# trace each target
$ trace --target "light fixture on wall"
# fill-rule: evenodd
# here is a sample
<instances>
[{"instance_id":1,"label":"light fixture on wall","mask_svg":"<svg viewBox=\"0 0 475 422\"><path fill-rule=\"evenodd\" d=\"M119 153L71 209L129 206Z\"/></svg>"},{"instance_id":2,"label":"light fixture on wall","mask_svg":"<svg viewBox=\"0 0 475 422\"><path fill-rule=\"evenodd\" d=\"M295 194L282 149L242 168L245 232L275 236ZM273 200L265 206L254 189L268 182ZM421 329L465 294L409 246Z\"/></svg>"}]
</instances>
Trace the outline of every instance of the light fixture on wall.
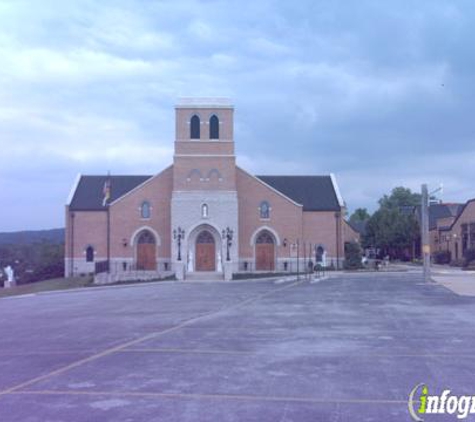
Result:
<instances>
[{"instance_id":1,"label":"light fixture on wall","mask_svg":"<svg viewBox=\"0 0 475 422\"><path fill-rule=\"evenodd\" d=\"M128 246L128 242L126 238L124 238L123 237L122 242L124 248Z\"/></svg>"}]
</instances>

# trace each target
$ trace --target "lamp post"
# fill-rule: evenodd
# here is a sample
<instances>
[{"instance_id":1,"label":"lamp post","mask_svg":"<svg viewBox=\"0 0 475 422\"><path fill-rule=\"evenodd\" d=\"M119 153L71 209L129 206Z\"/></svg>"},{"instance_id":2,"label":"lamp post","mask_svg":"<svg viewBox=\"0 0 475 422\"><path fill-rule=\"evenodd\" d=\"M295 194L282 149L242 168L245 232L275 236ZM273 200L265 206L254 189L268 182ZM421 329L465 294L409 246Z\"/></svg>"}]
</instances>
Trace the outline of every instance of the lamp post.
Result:
<instances>
[{"instance_id":1,"label":"lamp post","mask_svg":"<svg viewBox=\"0 0 475 422\"><path fill-rule=\"evenodd\" d=\"M178 255L177 260L180 261L181 261L181 242L184 237L185 233L185 232L181 227L177 227L179 228L173 230L173 237L176 241L177 240L178 251Z\"/></svg>"},{"instance_id":2,"label":"lamp post","mask_svg":"<svg viewBox=\"0 0 475 422\"><path fill-rule=\"evenodd\" d=\"M226 260L229 261L230 261L230 248L232 245L233 234L233 230L228 227L227 228L222 230L222 239L225 240L226 240L226 245L227 249Z\"/></svg>"},{"instance_id":3,"label":"lamp post","mask_svg":"<svg viewBox=\"0 0 475 422\"><path fill-rule=\"evenodd\" d=\"M339 270L339 219L341 214L337 211L336 213L335 211L335 219L336 237L336 269Z\"/></svg>"}]
</instances>

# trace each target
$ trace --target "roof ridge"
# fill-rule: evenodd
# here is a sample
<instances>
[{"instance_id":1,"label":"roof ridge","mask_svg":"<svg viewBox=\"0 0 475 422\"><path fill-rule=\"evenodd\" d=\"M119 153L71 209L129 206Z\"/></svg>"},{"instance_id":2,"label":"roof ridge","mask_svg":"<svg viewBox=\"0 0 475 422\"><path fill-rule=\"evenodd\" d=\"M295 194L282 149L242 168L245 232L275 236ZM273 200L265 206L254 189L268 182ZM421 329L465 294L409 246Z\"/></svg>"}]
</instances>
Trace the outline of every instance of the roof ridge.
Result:
<instances>
[{"instance_id":1,"label":"roof ridge","mask_svg":"<svg viewBox=\"0 0 475 422\"><path fill-rule=\"evenodd\" d=\"M135 174L109 174L111 175L105 174L81 174L81 177L151 177L154 175L147 175L143 174L139 175Z\"/></svg>"},{"instance_id":2,"label":"roof ridge","mask_svg":"<svg viewBox=\"0 0 475 422\"><path fill-rule=\"evenodd\" d=\"M256 177L331 177L330 174L311 175L278 175L272 174L274 175L270 175L264 174L266 175L256 175Z\"/></svg>"}]
</instances>

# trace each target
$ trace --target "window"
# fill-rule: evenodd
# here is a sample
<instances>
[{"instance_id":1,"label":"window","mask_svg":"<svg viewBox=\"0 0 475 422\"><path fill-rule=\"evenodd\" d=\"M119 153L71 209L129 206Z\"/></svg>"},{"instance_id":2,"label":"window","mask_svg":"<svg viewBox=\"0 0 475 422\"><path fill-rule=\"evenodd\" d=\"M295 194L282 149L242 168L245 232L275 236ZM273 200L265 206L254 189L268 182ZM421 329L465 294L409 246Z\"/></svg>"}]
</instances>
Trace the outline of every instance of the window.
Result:
<instances>
[{"instance_id":1,"label":"window","mask_svg":"<svg viewBox=\"0 0 475 422\"><path fill-rule=\"evenodd\" d=\"M203 230L198 236L196 242L198 244L214 244L215 242L213 235L208 231L207 230Z\"/></svg>"},{"instance_id":2,"label":"window","mask_svg":"<svg viewBox=\"0 0 475 422\"><path fill-rule=\"evenodd\" d=\"M145 231L142 231L138 239L137 243L140 244L155 244L155 238L153 234L149 231L147 230L143 230Z\"/></svg>"},{"instance_id":3,"label":"window","mask_svg":"<svg viewBox=\"0 0 475 422\"><path fill-rule=\"evenodd\" d=\"M86 262L93 262L94 260L94 248L92 246L88 246L86 249Z\"/></svg>"},{"instance_id":4,"label":"window","mask_svg":"<svg viewBox=\"0 0 475 422\"><path fill-rule=\"evenodd\" d=\"M203 204L201 208L201 212L202 218L208 218L208 206L207 204Z\"/></svg>"},{"instance_id":5,"label":"window","mask_svg":"<svg viewBox=\"0 0 475 422\"><path fill-rule=\"evenodd\" d=\"M212 115L209 121L210 139L219 139L219 120L217 116L216 115Z\"/></svg>"},{"instance_id":6,"label":"window","mask_svg":"<svg viewBox=\"0 0 475 422\"><path fill-rule=\"evenodd\" d=\"M149 202L148 201L144 201L141 206L140 210L141 216L141 218L145 219L149 219L151 215L151 207Z\"/></svg>"},{"instance_id":7,"label":"window","mask_svg":"<svg viewBox=\"0 0 475 422\"><path fill-rule=\"evenodd\" d=\"M461 230L462 248L462 255L464 255L466 250L468 247L468 225L466 224L462 224L461 226Z\"/></svg>"},{"instance_id":8,"label":"window","mask_svg":"<svg viewBox=\"0 0 475 422\"><path fill-rule=\"evenodd\" d=\"M266 201L262 201L259 208L260 212L260 218L263 219L269 219L270 217L270 206L268 202Z\"/></svg>"},{"instance_id":9,"label":"window","mask_svg":"<svg viewBox=\"0 0 475 422\"><path fill-rule=\"evenodd\" d=\"M470 248L475 248L475 223L470 223L469 226L469 238L470 238L469 242Z\"/></svg>"},{"instance_id":10,"label":"window","mask_svg":"<svg viewBox=\"0 0 475 422\"><path fill-rule=\"evenodd\" d=\"M256 244L274 244L274 239L272 235L267 231L262 231L259 235L256 240Z\"/></svg>"},{"instance_id":11,"label":"window","mask_svg":"<svg viewBox=\"0 0 475 422\"><path fill-rule=\"evenodd\" d=\"M190 138L193 139L200 139L200 119L197 115L193 115L190 122Z\"/></svg>"}]
</instances>

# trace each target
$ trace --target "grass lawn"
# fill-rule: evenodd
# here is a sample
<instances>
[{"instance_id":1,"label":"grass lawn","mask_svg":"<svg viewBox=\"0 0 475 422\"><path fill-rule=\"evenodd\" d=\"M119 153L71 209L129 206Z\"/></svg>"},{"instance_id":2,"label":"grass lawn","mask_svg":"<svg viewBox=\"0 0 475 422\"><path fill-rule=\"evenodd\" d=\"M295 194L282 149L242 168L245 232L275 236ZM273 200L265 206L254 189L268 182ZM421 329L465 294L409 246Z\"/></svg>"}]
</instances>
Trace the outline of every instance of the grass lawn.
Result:
<instances>
[{"instance_id":1,"label":"grass lawn","mask_svg":"<svg viewBox=\"0 0 475 422\"><path fill-rule=\"evenodd\" d=\"M73 278L59 278L36 282L28 284L20 285L8 289L0 288L0 298L10 296L28 294L46 291L62 290L67 289L93 286L91 277L75 277Z\"/></svg>"}]
</instances>

